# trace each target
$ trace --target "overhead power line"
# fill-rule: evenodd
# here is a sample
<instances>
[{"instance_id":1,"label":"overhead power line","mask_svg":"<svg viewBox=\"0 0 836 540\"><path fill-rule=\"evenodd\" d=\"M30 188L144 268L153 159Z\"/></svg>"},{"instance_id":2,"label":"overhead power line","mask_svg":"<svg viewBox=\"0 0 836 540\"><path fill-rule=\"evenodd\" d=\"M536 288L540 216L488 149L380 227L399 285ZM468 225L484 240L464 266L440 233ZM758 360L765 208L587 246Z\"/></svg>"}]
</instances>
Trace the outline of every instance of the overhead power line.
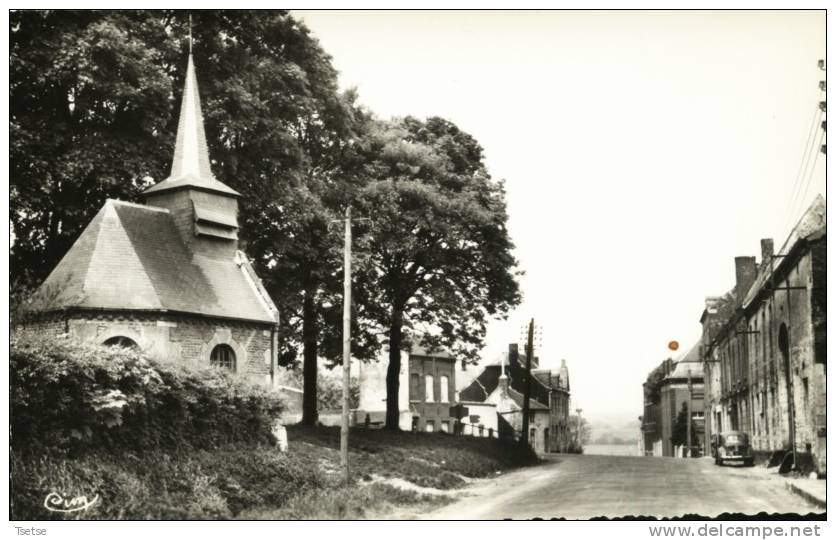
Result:
<instances>
[{"instance_id":1,"label":"overhead power line","mask_svg":"<svg viewBox=\"0 0 836 540\"><path fill-rule=\"evenodd\" d=\"M801 191L813 148L815 148L815 131L821 112L817 103L814 108L813 115L808 130L808 134L803 153L790 195L789 203L786 208L784 222L785 227L793 217L797 199Z\"/></svg>"}]
</instances>

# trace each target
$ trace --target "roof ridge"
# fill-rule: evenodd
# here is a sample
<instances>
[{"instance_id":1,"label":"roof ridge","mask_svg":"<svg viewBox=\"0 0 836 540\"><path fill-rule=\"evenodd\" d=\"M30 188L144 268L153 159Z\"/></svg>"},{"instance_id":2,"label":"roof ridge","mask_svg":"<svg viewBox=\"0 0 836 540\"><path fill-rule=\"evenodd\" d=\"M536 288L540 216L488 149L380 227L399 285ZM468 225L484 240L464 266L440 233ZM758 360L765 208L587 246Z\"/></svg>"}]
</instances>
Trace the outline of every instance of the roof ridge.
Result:
<instances>
[{"instance_id":1,"label":"roof ridge","mask_svg":"<svg viewBox=\"0 0 836 540\"><path fill-rule=\"evenodd\" d=\"M170 213L170 210L166 208L151 206L138 203L116 199L108 198L105 202L105 206L109 203L116 204L123 206L128 206L145 210L164 213Z\"/></svg>"}]
</instances>

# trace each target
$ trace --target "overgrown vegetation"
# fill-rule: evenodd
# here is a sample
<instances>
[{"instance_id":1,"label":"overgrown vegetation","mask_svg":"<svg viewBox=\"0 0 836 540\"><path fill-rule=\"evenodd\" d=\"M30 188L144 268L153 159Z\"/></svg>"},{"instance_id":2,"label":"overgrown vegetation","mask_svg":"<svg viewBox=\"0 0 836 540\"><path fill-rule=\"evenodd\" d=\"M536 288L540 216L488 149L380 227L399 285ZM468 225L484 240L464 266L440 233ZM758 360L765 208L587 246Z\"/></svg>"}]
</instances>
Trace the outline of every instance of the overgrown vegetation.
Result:
<instances>
[{"instance_id":1,"label":"overgrown vegetation","mask_svg":"<svg viewBox=\"0 0 836 540\"><path fill-rule=\"evenodd\" d=\"M426 508L450 500L441 493L407 489L388 483L397 479L420 487L445 490L461 486L467 477L486 477L510 468L537 462L532 450L510 442L437 434L354 429L351 434L351 484L341 488L338 428L289 427L290 453L282 454L273 446L272 423L282 405L271 391L210 367L184 366L118 347L93 346L64 338L50 339L13 335L10 348L12 453L11 460L11 519L104 519L351 518L374 517L401 507ZM85 496L96 501L89 509L74 513L55 513L44 507L46 497L54 493L66 499Z\"/></svg>"},{"instance_id":2,"label":"overgrown vegetation","mask_svg":"<svg viewBox=\"0 0 836 540\"><path fill-rule=\"evenodd\" d=\"M388 430L354 429L351 433L350 473L356 481L369 481L375 477L400 478L422 487L449 489L461 486L466 480L462 477L479 478L493 476L498 472L535 463L539 460L531 448L512 441L434 433L394 432ZM294 450L308 453L319 461L337 466L340 432L338 427L325 427L289 426L288 433Z\"/></svg>"},{"instance_id":3,"label":"overgrown vegetation","mask_svg":"<svg viewBox=\"0 0 836 540\"><path fill-rule=\"evenodd\" d=\"M323 479L316 465L300 455L278 453L274 448L243 445L227 445L213 450L125 452L119 453L93 452L74 457L58 452L47 452L36 455L12 452L11 519L224 519L231 518L252 507L280 507L297 494L322 487ZM44 505L45 497L51 493L57 493L66 498L84 496L89 498L98 497L97 503L82 512L61 514L47 510Z\"/></svg>"},{"instance_id":4,"label":"overgrown vegetation","mask_svg":"<svg viewBox=\"0 0 836 540\"><path fill-rule=\"evenodd\" d=\"M11 431L13 447L29 451L52 450L77 453L93 448L106 451L211 448L227 444L273 444L272 425L282 406L278 395L263 387L217 369L161 360L129 349L93 345L66 338L46 339L42 336L12 335L10 345Z\"/></svg>"}]
</instances>

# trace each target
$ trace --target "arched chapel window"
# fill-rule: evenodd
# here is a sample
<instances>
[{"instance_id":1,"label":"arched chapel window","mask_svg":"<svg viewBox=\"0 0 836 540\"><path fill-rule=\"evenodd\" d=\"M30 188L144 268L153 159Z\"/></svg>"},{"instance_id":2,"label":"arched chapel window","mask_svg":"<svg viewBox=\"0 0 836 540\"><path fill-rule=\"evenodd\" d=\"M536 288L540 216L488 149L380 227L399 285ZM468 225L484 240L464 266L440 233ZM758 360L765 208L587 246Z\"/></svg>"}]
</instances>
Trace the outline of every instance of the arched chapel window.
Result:
<instances>
[{"instance_id":1,"label":"arched chapel window","mask_svg":"<svg viewBox=\"0 0 836 540\"><path fill-rule=\"evenodd\" d=\"M117 346L137 351L140 349L136 342L129 338L124 336L114 336L104 341L103 345L111 347Z\"/></svg>"},{"instance_id":2,"label":"arched chapel window","mask_svg":"<svg viewBox=\"0 0 836 540\"><path fill-rule=\"evenodd\" d=\"M210 357L210 364L213 366L222 368L234 372L236 371L236 357L232 348L226 344L218 344L212 351Z\"/></svg>"}]
</instances>

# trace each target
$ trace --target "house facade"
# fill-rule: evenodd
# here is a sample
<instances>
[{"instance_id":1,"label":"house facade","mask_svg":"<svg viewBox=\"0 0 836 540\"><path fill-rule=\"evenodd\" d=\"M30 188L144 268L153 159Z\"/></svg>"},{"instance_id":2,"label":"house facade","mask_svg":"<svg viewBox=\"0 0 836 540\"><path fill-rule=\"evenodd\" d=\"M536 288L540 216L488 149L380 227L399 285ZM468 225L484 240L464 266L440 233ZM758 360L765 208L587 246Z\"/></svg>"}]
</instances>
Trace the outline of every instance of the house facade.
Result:
<instances>
[{"instance_id":1,"label":"house facade","mask_svg":"<svg viewBox=\"0 0 836 540\"><path fill-rule=\"evenodd\" d=\"M823 198L818 197L795 226L778 253L774 253L773 242L768 239L761 241L761 261L749 282L735 288L736 310L722 315L703 312L704 362L711 374L709 432L716 433L733 429L749 433L753 450L763 458L794 448L800 466L826 475L826 207Z\"/></svg>"},{"instance_id":2,"label":"house facade","mask_svg":"<svg viewBox=\"0 0 836 540\"><path fill-rule=\"evenodd\" d=\"M691 447L703 448L705 436L705 390L703 365L699 356L700 346L699 342L676 360L666 359L649 374L643 386L644 410L641 420L641 439L640 444L644 455L653 456L682 457L688 453L673 439L677 421L682 410L690 411Z\"/></svg>"},{"instance_id":3,"label":"house facade","mask_svg":"<svg viewBox=\"0 0 836 540\"><path fill-rule=\"evenodd\" d=\"M277 360L278 312L244 253L238 249L238 206L241 195L214 177L210 163L193 60L190 53L170 176L142 193L143 205L109 199L33 296L22 331L72 336L96 343L135 347L152 354L200 364L209 364L265 382L271 382Z\"/></svg>"},{"instance_id":4,"label":"house facade","mask_svg":"<svg viewBox=\"0 0 836 540\"><path fill-rule=\"evenodd\" d=\"M567 452L572 442L569 422L570 394L568 369L564 359L558 372L539 368L539 359L535 357L531 361L532 369L528 440L537 453ZM519 354L518 344L511 344L507 355L498 363L486 365L478 376L459 393L459 399L472 409L483 404L492 404L496 406L497 431L500 436L520 437L523 425L523 398L525 390L525 355Z\"/></svg>"},{"instance_id":5,"label":"house facade","mask_svg":"<svg viewBox=\"0 0 836 540\"><path fill-rule=\"evenodd\" d=\"M450 409L456 404L456 380L455 359L447 350L431 351L416 346L409 352L401 351L401 369L399 379L399 428L405 430L434 432L439 431L452 433L457 419L450 415ZM359 408L352 414L356 424L384 425L386 415L386 374L388 367L388 349L384 349L379 362L359 363Z\"/></svg>"},{"instance_id":6,"label":"house facade","mask_svg":"<svg viewBox=\"0 0 836 540\"><path fill-rule=\"evenodd\" d=\"M670 457L685 457L690 454L681 446L688 446L687 439L684 445L677 445L674 439L676 424L682 410L686 410L690 416L690 424L692 455L701 451L704 446L705 431L704 426L704 391L703 366L698 357L698 346L695 345L683 359L676 363L674 368L665 378L660 391L660 411L662 450L662 455Z\"/></svg>"}]
</instances>

